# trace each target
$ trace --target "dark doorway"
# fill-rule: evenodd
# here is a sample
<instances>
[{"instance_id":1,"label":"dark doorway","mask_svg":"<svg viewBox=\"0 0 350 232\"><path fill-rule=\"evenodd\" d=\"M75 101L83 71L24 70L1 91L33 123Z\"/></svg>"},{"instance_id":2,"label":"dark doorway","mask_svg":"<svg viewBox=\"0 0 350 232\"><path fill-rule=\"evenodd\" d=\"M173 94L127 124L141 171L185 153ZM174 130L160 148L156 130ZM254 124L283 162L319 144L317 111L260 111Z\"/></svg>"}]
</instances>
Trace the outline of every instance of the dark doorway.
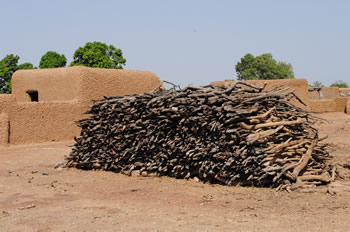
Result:
<instances>
[{"instance_id":1,"label":"dark doorway","mask_svg":"<svg viewBox=\"0 0 350 232\"><path fill-rule=\"evenodd\" d=\"M29 95L31 102L38 102L39 100L38 91L34 91L30 90L31 91L27 91L28 96Z\"/></svg>"}]
</instances>

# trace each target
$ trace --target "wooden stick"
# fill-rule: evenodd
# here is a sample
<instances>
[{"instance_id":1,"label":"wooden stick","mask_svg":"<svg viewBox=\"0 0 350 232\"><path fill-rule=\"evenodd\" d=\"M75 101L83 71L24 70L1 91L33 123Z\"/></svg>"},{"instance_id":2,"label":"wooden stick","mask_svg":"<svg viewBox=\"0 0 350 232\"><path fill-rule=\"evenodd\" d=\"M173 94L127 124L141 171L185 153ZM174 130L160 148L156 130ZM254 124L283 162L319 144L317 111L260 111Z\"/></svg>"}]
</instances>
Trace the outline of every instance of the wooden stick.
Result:
<instances>
[{"instance_id":1,"label":"wooden stick","mask_svg":"<svg viewBox=\"0 0 350 232\"><path fill-rule=\"evenodd\" d=\"M321 175L307 175L299 176L298 178L299 180L304 182L305 181L318 181L325 182L327 183L331 181L331 178L327 172L326 172Z\"/></svg>"},{"instance_id":2,"label":"wooden stick","mask_svg":"<svg viewBox=\"0 0 350 232\"><path fill-rule=\"evenodd\" d=\"M311 157L313 150L316 145L318 141L318 139L314 139L310 146L309 147L307 151L303 156L298 164L294 169L292 173L295 179L296 178L298 177L300 172L305 168Z\"/></svg>"},{"instance_id":3,"label":"wooden stick","mask_svg":"<svg viewBox=\"0 0 350 232\"><path fill-rule=\"evenodd\" d=\"M259 133L253 134L251 134L247 136L247 140L248 144L251 144L260 139L267 137L276 133L281 130L284 126L282 125L275 129L271 129L266 131L263 131Z\"/></svg>"},{"instance_id":4,"label":"wooden stick","mask_svg":"<svg viewBox=\"0 0 350 232\"><path fill-rule=\"evenodd\" d=\"M264 113L256 116L248 117L248 119L264 119L273 112L276 108L277 107L272 107L271 109Z\"/></svg>"},{"instance_id":5,"label":"wooden stick","mask_svg":"<svg viewBox=\"0 0 350 232\"><path fill-rule=\"evenodd\" d=\"M254 125L248 125L243 122L240 123L240 125L242 128L251 130L254 129L258 129L268 127L278 126L283 125L292 125L304 123L307 121L303 118L298 118L297 120L293 121L283 121L275 122L265 123Z\"/></svg>"}]
</instances>

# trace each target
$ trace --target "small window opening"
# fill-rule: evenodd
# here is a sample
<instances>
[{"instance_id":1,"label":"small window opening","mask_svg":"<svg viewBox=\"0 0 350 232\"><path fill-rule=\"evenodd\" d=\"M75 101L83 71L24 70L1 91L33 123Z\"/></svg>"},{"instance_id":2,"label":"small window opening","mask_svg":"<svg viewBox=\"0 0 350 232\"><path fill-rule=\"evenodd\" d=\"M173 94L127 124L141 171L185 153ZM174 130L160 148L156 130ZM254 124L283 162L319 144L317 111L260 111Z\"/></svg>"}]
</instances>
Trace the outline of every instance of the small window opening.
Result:
<instances>
[{"instance_id":1,"label":"small window opening","mask_svg":"<svg viewBox=\"0 0 350 232\"><path fill-rule=\"evenodd\" d=\"M27 91L28 96L29 95L31 102L37 102L39 101L38 92L39 91L34 91L30 90L32 91Z\"/></svg>"}]
</instances>

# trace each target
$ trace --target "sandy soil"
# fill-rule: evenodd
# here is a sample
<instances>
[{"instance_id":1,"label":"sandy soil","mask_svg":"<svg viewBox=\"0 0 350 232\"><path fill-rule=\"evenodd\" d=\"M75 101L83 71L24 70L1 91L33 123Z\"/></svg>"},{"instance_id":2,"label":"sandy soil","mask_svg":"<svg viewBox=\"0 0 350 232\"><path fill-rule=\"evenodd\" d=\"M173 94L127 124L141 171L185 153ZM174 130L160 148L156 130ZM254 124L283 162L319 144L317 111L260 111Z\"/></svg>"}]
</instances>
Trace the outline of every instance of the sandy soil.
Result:
<instances>
[{"instance_id":1,"label":"sandy soil","mask_svg":"<svg viewBox=\"0 0 350 232\"><path fill-rule=\"evenodd\" d=\"M53 169L56 163L62 161L64 156L71 152L65 143L45 143L10 147L0 150L0 231L350 231L350 169L342 169L341 177L329 186L317 188L315 192L310 193L296 192L278 192L274 190L249 187L231 187L198 183L192 180L180 180L164 177L130 177L114 173L98 171L84 171L72 169ZM334 162L339 164L350 163L350 115L333 113L320 115L330 121L319 125L321 135L329 135L328 141L333 149Z\"/></svg>"}]
</instances>

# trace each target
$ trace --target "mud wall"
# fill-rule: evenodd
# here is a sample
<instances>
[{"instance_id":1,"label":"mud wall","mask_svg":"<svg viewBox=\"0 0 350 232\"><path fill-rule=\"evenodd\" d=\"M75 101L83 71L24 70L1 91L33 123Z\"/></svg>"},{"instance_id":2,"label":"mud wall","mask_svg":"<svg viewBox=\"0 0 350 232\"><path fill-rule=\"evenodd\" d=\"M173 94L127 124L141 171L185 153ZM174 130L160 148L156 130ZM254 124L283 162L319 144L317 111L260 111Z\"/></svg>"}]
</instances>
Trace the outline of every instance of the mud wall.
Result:
<instances>
[{"instance_id":1,"label":"mud wall","mask_svg":"<svg viewBox=\"0 0 350 232\"><path fill-rule=\"evenodd\" d=\"M309 99L312 99L317 100L321 99L320 94L321 89L317 90L313 89L315 90L310 91L310 88L309 90Z\"/></svg>"},{"instance_id":2,"label":"mud wall","mask_svg":"<svg viewBox=\"0 0 350 232\"><path fill-rule=\"evenodd\" d=\"M84 104L90 104L92 99L99 99L104 97L102 96L114 96L130 94L141 94L152 91L154 89L159 86L161 82L158 76L156 76L153 72L145 71L107 69L85 68L80 69L81 75L81 87L79 96L79 100Z\"/></svg>"},{"instance_id":3,"label":"mud wall","mask_svg":"<svg viewBox=\"0 0 350 232\"><path fill-rule=\"evenodd\" d=\"M0 147L5 146L8 144L9 134L9 122L8 115L5 113L0 113Z\"/></svg>"},{"instance_id":4,"label":"mud wall","mask_svg":"<svg viewBox=\"0 0 350 232\"><path fill-rule=\"evenodd\" d=\"M323 87L321 88L322 94L324 99L335 98L340 96L339 88L337 87Z\"/></svg>"},{"instance_id":5,"label":"mud wall","mask_svg":"<svg viewBox=\"0 0 350 232\"><path fill-rule=\"evenodd\" d=\"M13 93L10 95L0 95L0 114L2 115L0 119L0 143L18 144L51 141L59 141L70 140L79 135L80 130L74 122L87 116L83 113L88 109L81 106L91 104L91 99L99 99L106 96L141 93L149 92L160 85L160 79L152 72L141 71L106 69L82 67L70 67L68 68L45 69L33 70L21 70L14 73L12 80L12 85ZM32 102L30 95L33 91L37 91L38 97L38 101ZM8 132L5 131L6 127Z\"/></svg>"},{"instance_id":6,"label":"mud wall","mask_svg":"<svg viewBox=\"0 0 350 232\"><path fill-rule=\"evenodd\" d=\"M342 90L337 87L322 87L317 91L315 90L311 92L309 92L309 98L313 100L311 101L310 99L310 110L313 112L323 113L324 112L345 112L347 111L347 107L348 99L346 96L341 96L342 91ZM348 90L346 88L345 91L343 89L343 93Z\"/></svg>"},{"instance_id":7,"label":"mud wall","mask_svg":"<svg viewBox=\"0 0 350 232\"><path fill-rule=\"evenodd\" d=\"M309 109L308 84L306 79L282 79L280 80L248 80L247 82L252 84L256 86L262 87L266 82L266 89L269 90L281 86L290 87L290 89L294 89L296 94L307 106L303 106L303 105L296 101L293 101L293 103L299 106L304 108ZM225 86L229 85L234 81L214 81L216 82L211 82L211 85L218 86Z\"/></svg>"},{"instance_id":8,"label":"mud wall","mask_svg":"<svg viewBox=\"0 0 350 232\"><path fill-rule=\"evenodd\" d=\"M30 102L28 103L19 103L8 112L10 123L10 133L9 144L18 144L39 142L52 141L58 141L71 140L75 136L79 135L79 129L74 122L82 118L82 113L87 110L75 103L40 103L42 102L35 103Z\"/></svg>"},{"instance_id":9,"label":"mud wall","mask_svg":"<svg viewBox=\"0 0 350 232\"><path fill-rule=\"evenodd\" d=\"M348 98L346 97L336 97L338 98L324 99L319 100L311 99L310 100L310 111L313 112L317 113L336 112L346 112L346 108L348 103Z\"/></svg>"},{"instance_id":10,"label":"mud wall","mask_svg":"<svg viewBox=\"0 0 350 232\"><path fill-rule=\"evenodd\" d=\"M28 70L20 70L14 73L12 80L13 95L17 102L31 102L28 92L37 91L38 93L39 102L52 102L78 100L83 104L90 103L92 99L99 99L105 96L112 96L148 92L160 85L160 79L154 73L146 71L125 70L115 69L106 69L92 68L80 66L50 69Z\"/></svg>"},{"instance_id":11,"label":"mud wall","mask_svg":"<svg viewBox=\"0 0 350 232\"><path fill-rule=\"evenodd\" d=\"M334 99L335 103L335 107L334 112L345 112L346 110L346 104L347 106L348 98L346 97L338 97Z\"/></svg>"},{"instance_id":12,"label":"mud wall","mask_svg":"<svg viewBox=\"0 0 350 232\"><path fill-rule=\"evenodd\" d=\"M10 134L9 127L9 117L7 112L9 112L14 107L15 103L15 98L10 94L0 94L0 147L6 146L8 145L9 137L9 132Z\"/></svg>"},{"instance_id":13,"label":"mud wall","mask_svg":"<svg viewBox=\"0 0 350 232\"><path fill-rule=\"evenodd\" d=\"M335 108L336 108L336 104L334 100L335 99L324 99L320 100L312 99L310 101L310 111L312 112L319 113L334 112Z\"/></svg>"},{"instance_id":14,"label":"mud wall","mask_svg":"<svg viewBox=\"0 0 350 232\"><path fill-rule=\"evenodd\" d=\"M350 114L350 98L348 98L348 101L346 106L345 111L346 114Z\"/></svg>"},{"instance_id":15,"label":"mud wall","mask_svg":"<svg viewBox=\"0 0 350 232\"><path fill-rule=\"evenodd\" d=\"M347 95L349 95L350 97L350 88L339 88L339 90L340 94Z\"/></svg>"},{"instance_id":16,"label":"mud wall","mask_svg":"<svg viewBox=\"0 0 350 232\"><path fill-rule=\"evenodd\" d=\"M67 101L71 100L78 99L79 95L80 86L79 84L81 72L80 73L80 68L71 67L69 68L41 69L25 70L21 70L17 71L13 74L12 81L12 94L15 98L17 102L30 102L31 100L29 96L28 91L38 91L39 102Z\"/></svg>"},{"instance_id":17,"label":"mud wall","mask_svg":"<svg viewBox=\"0 0 350 232\"><path fill-rule=\"evenodd\" d=\"M15 103L15 99L13 95L9 94L0 94L0 113L3 112L5 112L9 110Z\"/></svg>"}]
</instances>

